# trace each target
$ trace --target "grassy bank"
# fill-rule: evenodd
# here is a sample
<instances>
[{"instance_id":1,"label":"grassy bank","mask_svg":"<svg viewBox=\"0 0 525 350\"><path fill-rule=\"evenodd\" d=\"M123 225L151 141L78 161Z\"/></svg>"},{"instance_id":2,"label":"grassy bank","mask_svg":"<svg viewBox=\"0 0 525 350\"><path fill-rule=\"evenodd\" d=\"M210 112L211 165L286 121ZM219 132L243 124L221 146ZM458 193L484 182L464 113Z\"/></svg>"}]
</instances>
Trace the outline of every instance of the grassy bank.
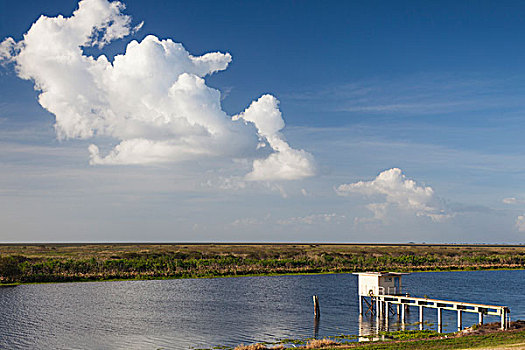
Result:
<instances>
[{"instance_id":1,"label":"grassy bank","mask_svg":"<svg viewBox=\"0 0 525 350\"><path fill-rule=\"evenodd\" d=\"M525 349L525 321L517 321L510 324L510 329L506 331L499 331L499 323L486 324L480 327L477 326L460 332L446 334L442 334L432 331L408 331L386 332L382 334L386 341L379 341L341 344L337 339L328 338L307 340L299 343L298 349L329 349L340 350L345 349L382 350L423 349L427 350L450 349ZM271 345L269 344L257 343L259 344L243 345L238 346L231 350L268 350L287 349L284 345L276 343Z\"/></svg>"},{"instance_id":2,"label":"grassy bank","mask_svg":"<svg viewBox=\"0 0 525 350\"><path fill-rule=\"evenodd\" d=\"M517 332L500 332L482 335L472 335L460 337L436 338L419 340L392 342L373 343L339 347L338 349L350 348L354 348L366 350L384 350L421 349L429 350L438 349L496 349L503 345L521 344L514 349L525 349L525 331L519 331Z\"/></svg>"},{"instance_id":3,"label":"grassy bank","mask_svg":"<svg viewBox=\"0 0 525 350\"><path fill-rule=\"evenodd\" d=\"M23 283L141 279L239 276L254 275L309 273L354 272L372 270L415 271L436 271L490 269L525 269L525 246L439 245L356 245L334 244L27 244L5 245L0 245L0 283Z\"/></svg>"}]
</instances>

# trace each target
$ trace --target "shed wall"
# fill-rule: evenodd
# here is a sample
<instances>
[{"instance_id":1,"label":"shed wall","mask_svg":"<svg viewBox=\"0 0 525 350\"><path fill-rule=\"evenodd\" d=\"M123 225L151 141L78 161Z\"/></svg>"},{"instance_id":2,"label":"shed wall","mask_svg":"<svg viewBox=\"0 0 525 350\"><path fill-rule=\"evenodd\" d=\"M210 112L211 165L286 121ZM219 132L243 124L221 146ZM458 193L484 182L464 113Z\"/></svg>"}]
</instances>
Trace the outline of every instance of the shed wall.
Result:
<instances>
[{"instance_id":1,"label":"shed wall","mask_svg":"<svg viewBox=\"0 0 525 350\"><path fill-rule=\"evenodd\" d=\"M370 295L371 290L373 295L385 294L394 294L401 293L401 276L395 276L365 275L359 275L359 283L358 294L362 296L366 296ZM396 278L398 279L398 283L396 283Z\"/></svg>"}]
</instances>

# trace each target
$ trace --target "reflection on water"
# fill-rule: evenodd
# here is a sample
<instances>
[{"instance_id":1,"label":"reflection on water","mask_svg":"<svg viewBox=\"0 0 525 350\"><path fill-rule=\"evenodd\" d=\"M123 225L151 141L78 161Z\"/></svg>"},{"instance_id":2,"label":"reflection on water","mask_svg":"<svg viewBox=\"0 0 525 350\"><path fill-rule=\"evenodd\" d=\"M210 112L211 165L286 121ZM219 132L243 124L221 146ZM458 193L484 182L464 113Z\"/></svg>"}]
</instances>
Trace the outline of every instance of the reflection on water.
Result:
<instances>
[{"instance_id":1,"label":"reflection on water","mask_svg":"<svg viewBox=\"0 0 525 350\"><path fill-rule=\"evenodd\" d=\"M316 340L317 339L319 338L319 334L320 318L318 317L314 317L314 329L313 336Z\"/></svg>"},{"instance_id":2,"label":"reflection on water","mask_svg":"<svg viewBox=\"0 0 525 350\"><path fill-rule=\"evenodd\" d=\"M285 338L319 338L344 334L353 334L364 337L368 334L376 334L378 329L398 330L403 329L396 316L389 317L388 323L369 316L358 317L357 277L349 274L335 275L286 276L148 281L136 281L25 285L14 288L0 288L0 348L13 349L152 349L156 348L177 349L200 348L277 340ZM412 296L428 295L436 298L506 305L510 307L513 319L525 318L525 304L521 302L525 294L525 271L487 271L477 272L417 273L404 277L404 284ZM443 311L444 331L456 331L456 313ZM312 311L312 295L319 295L322 317L316 321ZM426 328L435 329L437 315L429 309L425 311ZM418 312L407 313L407 328L417 328L411 323L418 322ZM477 315L464 313L463 325L468 326L477 322ZM486 322L498 321L488 316Z\"/></svg>"},{"instance_id":3,"label":"reflection on water","mask_svg":"<svg viewBox=\"0 0 525 350\"><path fill-rule=\"evenodd\" d=\"M382 339L378 336L379 332L399 331L407 329L414 329L419 328L420 323L418 322L411 324L407 322L401 322L401 318L399 314L391 314L389 318L378 318L374 316L359 316L358 319L359 324L358 341L376 341ZM424 322L425 329L431 329L433 325L428 322Z\"/></svg>"}]
</instances>

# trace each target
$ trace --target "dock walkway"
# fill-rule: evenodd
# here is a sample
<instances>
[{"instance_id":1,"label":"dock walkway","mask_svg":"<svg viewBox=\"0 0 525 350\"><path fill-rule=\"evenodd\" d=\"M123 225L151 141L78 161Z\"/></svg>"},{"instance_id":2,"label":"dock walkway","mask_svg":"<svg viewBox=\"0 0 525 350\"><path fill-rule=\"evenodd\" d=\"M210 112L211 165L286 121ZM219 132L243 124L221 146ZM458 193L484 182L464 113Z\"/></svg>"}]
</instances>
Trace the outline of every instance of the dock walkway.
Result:
<instances>
[{"instance_id":1,"label":"dock walkway","mask_svg":"<svg viewBox=\"0 0 525 350\"><path fill-rule=\"evenodd\" d=\"M390 305L397 305L397 314L401 316L401 322L405 322L406 314L408 307L414 306L419 308L419 320L421 330L423 325L423 308L430 308L437 309L438 323L438 331L442 332L442 310L457 311L458 329L462 329L462 312L478 313L479 317L479 323L482 324L484 315L490 315L499 316L501 321L501 329L506 329L510 318L510 309L506 306L489 305L483 304L443 300L433 299L429 298L413 297L406 295L370 294L370 303L366 300L369 307L367 312L375 313L378 318L384 317L388 319L390 311ZM360 304L360 312L362 315L362 304ZM376 306L374 311L374 302Z\"/></svg>"}]
</instances>

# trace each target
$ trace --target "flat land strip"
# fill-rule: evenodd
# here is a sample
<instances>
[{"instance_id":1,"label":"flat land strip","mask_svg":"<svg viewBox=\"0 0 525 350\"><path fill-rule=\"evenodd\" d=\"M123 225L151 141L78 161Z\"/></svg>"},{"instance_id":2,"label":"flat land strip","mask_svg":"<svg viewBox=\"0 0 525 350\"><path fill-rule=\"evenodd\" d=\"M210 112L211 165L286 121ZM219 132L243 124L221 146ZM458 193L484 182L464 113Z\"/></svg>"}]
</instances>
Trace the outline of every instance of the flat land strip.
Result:
<instances>
[{"instance_id":1,"label":"flat land strip","mask_svg":"<svg viewBox=\"0 0 525 350\"><path fill-rule=\"evenodd\" d=\"M258 275L354 272L371 270L409 271L438 271L492 269L525 269L525 246L463 245L438 245L416 244L397 245L365 244L131 244L0 244L0 283L22 283L130 279L147 279L215 277Z\"/></svg>"},{"instance_id":2,"label":"flat land strip","mask_svg":"<svg viewBox=\"0 0 525 350\"><path fill-rule=\"evenodd\" d=\"M473 349L481 350L488 349L496 349L500 350L509 349L516 350L521 349L525 349L525 330L519 331L504 331L481 335L470 335L458 337L454 337L430 339L408 341L361 344L363 343L347 346L343 346L331 347L334 349L347 349L380 350L423 349L427 350L450 349L462 349L460 350Z\"/></svg>"}]
</instances>

